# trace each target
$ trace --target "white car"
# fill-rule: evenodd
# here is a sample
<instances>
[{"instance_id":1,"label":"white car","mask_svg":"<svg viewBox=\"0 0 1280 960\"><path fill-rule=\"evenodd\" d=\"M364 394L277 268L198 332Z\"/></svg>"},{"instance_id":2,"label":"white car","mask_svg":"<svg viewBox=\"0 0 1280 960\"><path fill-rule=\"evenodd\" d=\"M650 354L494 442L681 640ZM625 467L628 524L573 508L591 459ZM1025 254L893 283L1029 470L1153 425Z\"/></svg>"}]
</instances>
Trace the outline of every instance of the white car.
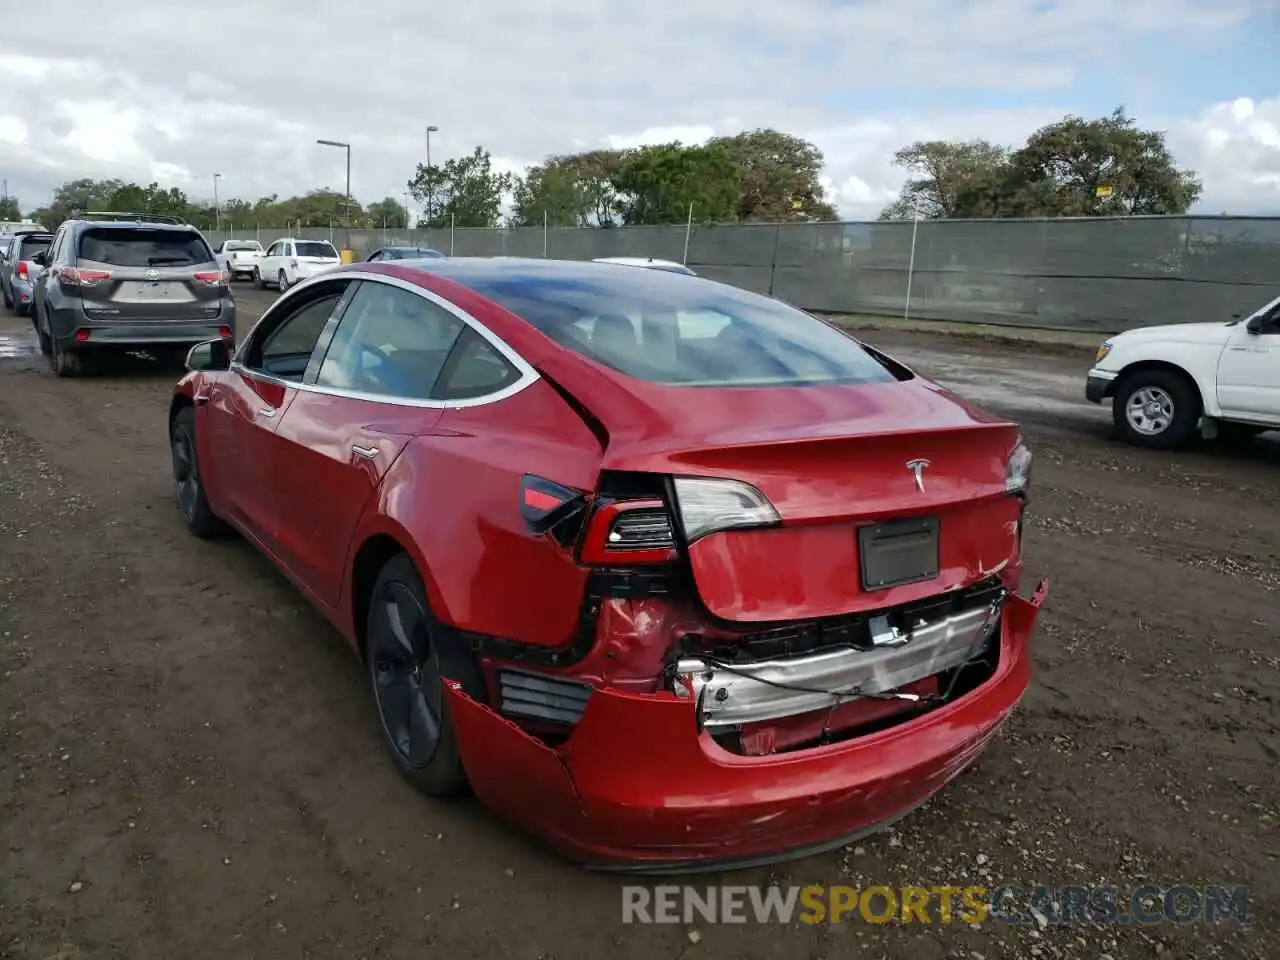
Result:
<instances>
[{"instance_id":1,"label":"white car","mask_svg":"<svg viewBox=\"0 0 1280 960\"><path fill-rule=\"evenodd\" d=\"M233 281L242 278L253 278L262 258L263 248L257 240L224 240L215 251L217 260Z\"/></svg>"},{"instance_id":2,"label":"white car","mask_svg":"<svg viewBox=\"0 0 1280 960\"><path fill-rule=\"evenodd\" d=\"M604 258L594 258L593 262L614 264L639 267L695 276L695 272L684 265L674 261L651 258L635 257L606 257Z\"/></svg>"},{"instance_id":3,"label":"white car","mask_svg":"<svg viewBox=\"0 0 1280 960\"><path fill-rule=\"evenodd\" d=\"M275 286L282 292L294 284L340 265L341 257L329 241L288 238L275 241L268 247L257 268L254 278L261 287Z\"/></svg>"},{"instance_id":4,"label":"white car","mask_svg":"<svg viewBox=\"0 0 1280 960\"><path fill-rule=\"evenodd\" d=\"M1139 446L1162 449L1177 447L1191 439L1198 429L1207 439L1223 434L1250 435L1280 428L1280 297L1251 314L1225 322L1190 323L1132 329L1107 340L1098 348L1095 364L1087 375L1086 398L1097 404L1111 398L1115 426L1126 439Z\"/></svg>"}]
</instances>

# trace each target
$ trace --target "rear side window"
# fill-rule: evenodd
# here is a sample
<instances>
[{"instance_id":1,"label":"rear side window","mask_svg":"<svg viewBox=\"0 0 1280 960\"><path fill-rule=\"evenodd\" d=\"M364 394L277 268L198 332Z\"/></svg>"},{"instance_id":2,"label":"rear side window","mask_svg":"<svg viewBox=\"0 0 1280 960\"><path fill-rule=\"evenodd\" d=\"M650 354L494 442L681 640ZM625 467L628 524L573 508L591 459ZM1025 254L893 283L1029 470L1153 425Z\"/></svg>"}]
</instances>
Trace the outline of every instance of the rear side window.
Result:
<instances>
[{"instance_id":1,"label":"rear side window","mask_svg":"<svg viewBox=\"0 0 1280 960\"><path fill-rule=\"evenodd\" d=\"M569 279L507 273L467 280L469 286L522 317L558 343L629 376L656 383L692 386L789 386L894 382L896 377L852 339L814 317L778 301L713 282L649 269L622 270L610 268L595 275Z\"/></svg>"},{"instance_id":2,"label":"rear side window","mask_svg":"<svg viewBox=\"0 0 1280 960\"><path fill-rule=\"evenodd\" d=\"M321 257L337 257L338 255L334 247L325 242L307 241L297 241L295 245L296 256Z\"/></svg>"},{"instance_id":3,"label":"rear side window","mask_svg":"<svg viewBox=\"0 0 1280 960\"><path fill-rule=\"evenodd\" d=\"M467 328L462 334L442 370L432 397L441 400L462 400L486 396L512 385L520 379L520 372L510 363L483 337L471 328Z\"/></svg>"},{"instance_id":4,"label":"rear side window","mask_svg":"<svg viewBox=\"0 0 1280 960\"><path fill-rule=\"evenodd\" d=\"M80 260L122 267L176 267L203 264L214 260L214 256L201 235L192 231L156 229L121 229L100 227L87 230L79 238L78 255Z\"/></svg>"}]
</instances>

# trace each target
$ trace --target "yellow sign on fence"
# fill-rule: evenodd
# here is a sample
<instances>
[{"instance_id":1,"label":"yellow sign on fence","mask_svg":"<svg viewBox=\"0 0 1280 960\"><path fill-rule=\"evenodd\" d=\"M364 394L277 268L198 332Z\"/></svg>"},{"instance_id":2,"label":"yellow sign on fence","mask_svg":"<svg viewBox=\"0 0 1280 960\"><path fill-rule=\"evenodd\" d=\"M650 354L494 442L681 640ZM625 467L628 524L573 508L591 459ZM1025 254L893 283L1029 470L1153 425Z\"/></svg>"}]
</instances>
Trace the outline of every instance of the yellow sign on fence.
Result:
<instances>
[{"instance_id":1,"label":"yellow sign on fence","mask_svg":"<svg viewBox=\"0 0 1280 960\"><path fill-rule=\"evenodd\" d=\"M1114 190L1112 186L1108 185L1101 185L1096 187L1095 194L1098 199L1109 199L1113 196Z\"/></svg>"}]
</instances>

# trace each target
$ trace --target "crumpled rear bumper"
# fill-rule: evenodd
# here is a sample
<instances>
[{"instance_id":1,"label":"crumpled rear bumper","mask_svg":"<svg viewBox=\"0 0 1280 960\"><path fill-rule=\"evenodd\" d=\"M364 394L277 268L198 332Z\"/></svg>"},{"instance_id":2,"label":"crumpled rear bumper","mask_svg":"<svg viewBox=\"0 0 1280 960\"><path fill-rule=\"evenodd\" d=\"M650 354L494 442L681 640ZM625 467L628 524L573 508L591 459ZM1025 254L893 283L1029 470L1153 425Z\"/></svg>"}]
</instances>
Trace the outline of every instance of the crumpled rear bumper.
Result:
<instances>
[{"instance_id":1,"label":"crumpled rear bumper","mask_svg":"<svg viewBox=\"0 0 1280 960\"><path fill-rule=\"evenodd\" d=\"M559 748L548 747L455 686L448 688L448 708L457 732L461 756L474 791L494 811L544 838L572 859L593 867L656 873L677 873L782 860L836 846L904 816L947 784L978 756L1023 695L1030 681L1030 639L1048 586L1042 581L1031 599L1010 596L1002 617L999 666L989 680L955 701L895 727L833 745L767 756L745 756L729 753L696 728L693 703L670 694L643 695L597 689L569 739Z\"/></svg>"}]
</instances>

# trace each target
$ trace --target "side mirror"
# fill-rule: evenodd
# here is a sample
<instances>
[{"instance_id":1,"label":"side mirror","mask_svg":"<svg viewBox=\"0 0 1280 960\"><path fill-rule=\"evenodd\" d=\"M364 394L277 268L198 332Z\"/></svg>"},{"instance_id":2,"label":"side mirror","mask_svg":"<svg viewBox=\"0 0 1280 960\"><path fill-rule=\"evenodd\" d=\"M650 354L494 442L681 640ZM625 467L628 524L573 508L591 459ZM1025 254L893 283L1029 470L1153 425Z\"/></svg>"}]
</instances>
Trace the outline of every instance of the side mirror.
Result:
<instances>
[{"instance_id":1,"label":"side mirror","mask_svg":"<svg viewBox=\"0 0 1280 960\"><path fill-rule=\"evenodd\" d=\"M1256 335L1262 332L1263 318L1260 316L1255 316L1246 323L1246 329L1248 333Z\"/></svg>"},{"instance_id":2,"label":"side mirror","mask_svg":"<svg viewBox=\"0 0 1280 960\"><path fill-rule=\"evenodd\" d=\"M190 349L186 357L185 366L188 371L221 371L229 369L231 360L231 350L227 340L220 338L198 343Z\"/></svg>"}]
</instances>

